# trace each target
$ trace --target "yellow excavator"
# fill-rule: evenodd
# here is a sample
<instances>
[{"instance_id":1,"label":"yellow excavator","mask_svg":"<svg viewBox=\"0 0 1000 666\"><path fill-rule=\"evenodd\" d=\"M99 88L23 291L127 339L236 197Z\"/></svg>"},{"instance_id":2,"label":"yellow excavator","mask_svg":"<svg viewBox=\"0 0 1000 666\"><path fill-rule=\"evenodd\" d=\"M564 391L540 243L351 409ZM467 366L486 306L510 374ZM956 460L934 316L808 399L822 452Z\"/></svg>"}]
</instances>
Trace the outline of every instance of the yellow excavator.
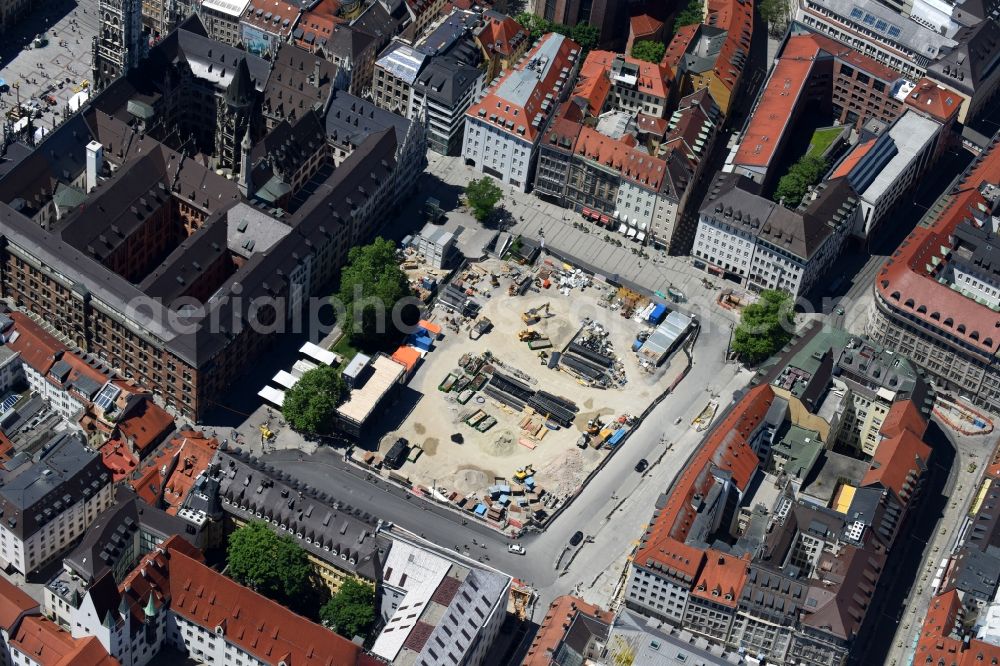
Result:
<instances>
[{"instance_id":1,"label":"yellow excavator","mask_svg":"<svg viewBox=\"0 0 1000 666\"><path fill-rule=\"evenodd\" d=\"M545 317L551 316L550 307L550 303L546 302L541 306L534 308L532 308L522 313L522 321L528 325L532 325L538 322L541 319L543 311Z\"/></svg>"}]
</instances>

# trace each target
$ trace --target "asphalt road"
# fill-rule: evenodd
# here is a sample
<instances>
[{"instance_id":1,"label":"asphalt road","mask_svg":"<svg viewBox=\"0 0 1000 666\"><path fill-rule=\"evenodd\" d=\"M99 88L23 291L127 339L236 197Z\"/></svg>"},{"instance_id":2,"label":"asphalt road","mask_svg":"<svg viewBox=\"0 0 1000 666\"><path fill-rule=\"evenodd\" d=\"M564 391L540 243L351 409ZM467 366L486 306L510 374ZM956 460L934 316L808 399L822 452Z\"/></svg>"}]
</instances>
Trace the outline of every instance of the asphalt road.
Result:
<instances>
[{"instance_id":1,"label":"asphalt road","mask_svg":"<svg viewBox=\"0 0 1000 666\"><path fill-rule=\"evenodd\" d=\"M728 329L725 336L702 334L696 347L694 367L675 393L662 402L613 456L605 467L544 532L526 535L519 542L528 550L524 557L506 552L510 540L474 520L467 520L458 512L423 499L375 477L369 482L366 473L345 462L340 451L322 447L311 455L296 451L280 451L264 456L264 460L313 487L442 546L467 552L473 557L489 556L488 564L525 581L540 591L536 608L546 609L551 600L576 586L589 584L597 574L628 553L641 535L658 495L665 491L703 437L686 426L715 394L723 407L729 403L734 392L745 385L750 375L733 364L723 364L723 351L728 341ZM583 544L576 554L563 553L572 534L579 529L594 540ZM634 466L641 457L653 463L644 475L634 471ZM570 564L568 573L560 576L555 563ZM672 425L678 416L683 418L682 425ZM673 443L670 451L664 454L668 443Z\"/></svg>"}]
</instances>

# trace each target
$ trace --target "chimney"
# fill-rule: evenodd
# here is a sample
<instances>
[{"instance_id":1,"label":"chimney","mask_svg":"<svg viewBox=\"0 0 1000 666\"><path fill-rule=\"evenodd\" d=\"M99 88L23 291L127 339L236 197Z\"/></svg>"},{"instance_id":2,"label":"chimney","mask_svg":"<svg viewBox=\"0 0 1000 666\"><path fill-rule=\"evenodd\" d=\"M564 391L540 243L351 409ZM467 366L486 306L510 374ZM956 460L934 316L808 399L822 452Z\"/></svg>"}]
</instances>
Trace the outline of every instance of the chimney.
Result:
<instances>
[{"instance_id":1,"label":"chimney","mask_svg":"<svg viewBox=\"0 0 1000 666\"><path fill-rule=\"evenodd\" d=\"M98 184L97 179L103 167L103 147L101 143L97 141L90 141L86 147L86 181L85 186L88 193L94 190Z\"/></svg>"}]
</instances>

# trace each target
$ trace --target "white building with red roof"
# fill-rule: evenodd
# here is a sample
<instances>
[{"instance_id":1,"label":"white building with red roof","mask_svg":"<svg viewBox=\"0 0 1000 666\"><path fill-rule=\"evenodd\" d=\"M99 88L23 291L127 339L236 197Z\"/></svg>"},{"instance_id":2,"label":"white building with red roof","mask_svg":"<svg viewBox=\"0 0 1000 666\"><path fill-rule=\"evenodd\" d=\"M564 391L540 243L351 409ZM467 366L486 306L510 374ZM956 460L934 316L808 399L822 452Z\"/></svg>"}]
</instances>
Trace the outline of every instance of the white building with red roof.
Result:
<instances>
[{"instance_id":1,"label":"white building with red roof","mask_svg":"<svg viewBox=\"0 0 1000 666\"><path fill-rule=\"evenodd\" d=\"M542 134L559 105L570 94L580 64L581 46L562 35L550 33L541 38L525 59L493 85L486 92L466 113L466 124L462 153L466 163L523 192L527 192L531 186L539 142Z\"/></svg>"}]
</instances>

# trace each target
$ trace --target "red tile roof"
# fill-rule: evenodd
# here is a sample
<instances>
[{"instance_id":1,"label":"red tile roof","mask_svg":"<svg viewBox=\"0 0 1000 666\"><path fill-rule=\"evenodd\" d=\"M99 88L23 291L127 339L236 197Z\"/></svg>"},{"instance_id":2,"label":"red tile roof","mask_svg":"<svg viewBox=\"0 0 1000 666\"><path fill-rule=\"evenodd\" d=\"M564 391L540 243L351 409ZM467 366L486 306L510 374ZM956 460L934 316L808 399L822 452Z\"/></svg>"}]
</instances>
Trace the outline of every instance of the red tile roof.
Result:
<instances>
[{"instance_id":1,"label":"red tile roof","mask_svg":"<svg viewBox=\"0 0 1000 666\"><path fill-rule=\"evenodd\" d=\"M596 116L601 113L611 89L611 82L609 77L610 63L603 55L609 52L601 51L592 51L582 64L572 96L575 100L586 101L587 115Z\"/></svg>"},{"instance_id":2,"label":"red tile roof","mask_svg":"<svg viewBox=\"0 0 1000 666\"><path fill-rule=\"evenodd\" d=\"M40 605L24 591L4 578L0 577L0 628L8 632L12 629L18 618L24 613L37 609Z\"/></svg>"},{"instance_id":3,"label":"red tile roof","mask_svg":"<svg viewBox=\"0 0 1000 666\"><path fill-rule=\"evenodd\" d=\"M147 397L137 401L117 426L120 432L141 455L153 444L158 443L163 436L172 429L174 424L171 415L162 408L155 404L152 398Z\"/></svg>"},{"instance_id":4,"label":"red tile roof","mask_svg":"<svg viewBox=\"0 0 1000 666\"><path fill-rule=\"evenodd\" d=\"M302 12L301 7L281 0L252 0L244 13L241 21L269 33L286 37L291 34ZM270 19L266 18L270 14Z\"/></svg>"},{"instance_id":5,"label":"red tile roof","mask_svg":"<svg viewBox=\"0 0 1000 666\"><path fill-rule=\"evenodd\" d=\"M745 63L749 58L750 43L753 30L753 3L742 0L708 0L706 24L726 30L727 34L715 63L714 71L720 82L730 90L735 89L740 79Z\"/></svg>"},{"instance_id":6,"label":"red tile roof","mask_svg":"<svg viewBox=\"0 0 1000 666\"><path fill-rule=\"evenodd\" d=\"M735 157L736 164L755 166L769 166L784 132L790 128L803 91L810 82L814 64L822 58L835 57L876 78L891 82L899 78L899 74L872 59L854 51L837 41L821 35L811 33L790 36L766 83Z\"/></svg>"},{"instance_id":7,"label":"red tile roof","mask_svg":"<svg viewBox=\"0 0 1000 666\"><path fill-rule=\"evenodd\" d=\"M572 69L574 65L570 61L571 52L575 50L578 58L582 50L578 43L555 33L545 34L520 62L513 71L506 73L497 83L490 87L479 101L471 105L466 114L484 121L491 117L495 117L494 124L505 132L517 136L522 136L526 141L534 143L541 129L532 126L532 119L541 114L545 119L548 115L540 110L546 94L552 93L558 98L555 94L556 84L563 68ZM514 71L523 72L531 61L533 56L544 44L553 39L560 39L559 45L552 62L548 66L545 78L532 83L531 90L526 92L527 103L521 105L499 97L498 92ZM524 127L524 133L517 132L519 127ZM554 106L548 113L555 113Z\"/></svg>"},{"instance_id":8,"label":"red tile roof","mask_svg":"<svg viewBox=\"0 0 1000 666\"><path fill-rule=\"evenodd\" d=\"M758 458L748 443L748 438L763 420L774 399L774 394L770 386L765 384L751 389L712 430L678 478L664 506L654 517L634 559L636 565L647 566L649 560L659 562L669 570L674 570L692 582L698 574L705 557L704 551L684 543L696 513L692 505L692 497L706 490L712 480L711 471L715 468L732 472L732 482L742 491L747 487L758 466Z\"/></svg>"},{"instance_id":9,"label":"red tile roof","mask_svg":"<svg viewBox=\"0 0 1000 666\"><path fill-rule=\"evenodd\" d=\"M830 178L831 180L847 176L850 172L870 150L874 146L875 138L856 144L853 148L837 167Z\"/></svg>"},{"instance_id":10,"label":"red tile roof","mask_svg":"<svg viewBox=\"0 0 1000 666\"><path fill-rule=\"evenodd\" d=\"M359 663L362 649L350 641L235 582L172 546L169 550L169 590L171 611L187 620L214 631L221 629L227 641L266 663L275 664L282 661L293 666L349 666Z\"/></svg>"},{"instance_id":11,"label":"red tile roof","mask_svg":"<svg viewBox=\"0 0 1000 666\"><path fill-rule=\"evenodd\" d=\"M491 53L495 52L506 58L511 57L525 43L530 39L528 31L513 19L508 16L494 13L483 14L485 24L477 36L484 49Z\"/></svg>"},{"instance_id":12,"label":"red tile roof","mask_svg":"<svg viewBox=\"0 0 1000 666\"><path fill-rule=\"evenodd\" d=\"M297 25L302 31L302 35L294 39L294 43L305 50L312 51L320 39L329 39L335 26L346 21L337 15L342 5L339 0L323 0L310 10L302 13ZM310 34L315 35L314 40L310 43L304 39Z\"/></svg>"},{"instance_id":13,"label":"red tile roof","mask_svg":"<svg viewBox=\"0 0 1000 666\"><path fill-rule=\"evenodd\" d=\"M119 664L118 660L109 656L96 637L76 639L52 621L42 616L31 616L24 619L15 634L11 636L10 646L42 666L110 666Z\"/></svg>"},{"instance_id":14,"label":"red tile roof","mask_svg":"<svg viewBox=\"0 0 1000 666\"><path fill-rule=\"evenodd\" d=\"M750 559L750 555L740 558L711 549L707 549L705 564L700 573L694 586L691 591L691 595L709 600L715 603L734 608L738 605L739 599L747 576Z\"/></svg>"},{"instance_id":15,"label":"red tile roof","mask_svg":"<svg viewBox=\"0 0 1000 666\"><path fill-rule=\"evenodd\" d=\"M141 471L140 476L129 484L144 501L155 506L163 505L164 511L175 516L195 481L211 461L219 445L217 439L205 437L203 433L196 431L182 431L173 439L159 450L156 455L148 459ZM166 476L161 472L166 469Z\"/></svg>"},{"instance_id":16,"label":"red tile roof","mask_svg":"<svg viewBox=\"0 0 1000 666\"><path fill-rule=\"evenodd\" d=\"M640 41L644 39L649 39L657 36L663 28L664 22L646 13L630 17L630 29L633 41Z\"/></svg>"},{"instance_id":17,"label":"red tile roof","mask_svg":"<svg viewBox=\"0 0 1000 666\"><path fill-rule=\"evenodd\" d=\"M565 595L557 598L553 601L533 639L522 666L551 666L553 654L565 638L570 623L579 614L595 618L610 625L614 618L613 613L601 609L577 597Z\"/></svg>"},{"instance_id":18,"label":"red tile roof","mask_svg":"<svg viewBox=\"0 0 1000 666\"><path fill-rule=\"evenodd\" d=\"M630 144L627 140L617 140L606 136L589 127L582 127L573 152L621 173L623 177L649 188L657 191L662 187L666 173L666 162L662 159L654 157Z\"/></svg>"},{"instance_id":19,"label":"red tile roof","mask_svg":"<svg viewBox=\"0 0 1000 666\"><path fill-rule=\"evenodd\" d=\"M638 68L637 86L640 92L657 97L665 99L669 96L669 90L673 75L672 68L659 63L652 63L629 56L624 56L625 62ZM589 53L581 69L581 75L585 71L591 76L596 76L599 71L604 71L606 76L610 73L615 59L621 55L611 51L595 50Z\"/></svg>"},{"instance_id":20,"label":"red tile roof","mask_svg":"<svg viewBox=\"0 0 1000 666\"><path fill-rule=\"evenodd\" d=\"M64 346L53 336L40 327L36 322L26 315L20 312L13 312L9 314L15 322L14 331L16 335L7 343L12 350L19 353L23 362L42 375L46 375L54 362L56 353L63 350Z\"/></svg>"},{"instance_id":21,"label":"red tile roof","mask_svg":"<svg viewBox=\"0 0 1000 666\"><path fill-rule=\"evenodd\" d=\"M665 136L669 125L667 119L648 115L640 112L637 116L637 125L640 132L655 135L659 137Z\"/></svg>"},{"instance_id":22,"label":"red tile roof","mask_svg":"<svg viewBox=\"0 0 1000 666\"><path fill-rule=\"evenodd\" d=\"M916 227L882 267L876 278L875 287L879 296L886 305L922 322L926 325L946 332L974 349L991 354L1000 351L1000 315L987 306L958 294L947 285L936 281L946 262L941 253L941 247L950 247L949 236L960 223L986 202L977 189L983 182L1000 183L1000 151L995 143L979 160L952 193L947 204L929 224Z\"/></svg>"},{"instance_id":23,"label":"red tile roof","mask_svg":"<svg viewBox=\"0 0 1000 666\"><path fill-rule=\"evenodd\" d=\"M934 598L923 623L912 663L951 666L979 666L1000 661L1000 647L977 639L971 639L966 646L962 640L951 636L962 610L962 603L957 590L952 589Z\"/></svg>"},{"instance_id":24,"label":"red tile roof","mask_svg":"<svg viewBox=\"0 0 1000 666\"><path fill-rule=\"evenodd\" d=\"M918 437L923 438L927 429L927 422L911 399L894 402L883 421L880 432L884 437L894 437L908 430Z\"/></svg>"},{"instance_id":25,"label":"red tile roof","mask_svg":"<svg viewBox=\"0 0 1000 666\"><path fill-rule=\"evenodd\" d=\"M128 478L135 469L139 461L138 457L132 454L128 446L121 439L110 439L100 447L103 465L112 473L114 483Z\"/></svg>"},{"instance_id":26,"label":"red tile roof","mask_svg":"<svg viewBox=\"0 0 1000 666\"><path fill-rule=\"evenodd\" d=\"M202 553L179 535L173 535L152 551L143 557L133 569L123 580L119 587L119 592L135 621L135 626L141 626L145 619L144 610L152 594L154 606L158 610L171 603L169 579L171 561L178 552L200 562L205 561Z\"/></svg>"},{"instance_id":27,"label":"red tile roof","mask_svg":"<svg viewBox=\"0 0 1000 666\"><path fill-rule=\"evenodd\" d=\"M924 474L931 451L930 447L923 442L920 437L909 430L904 430L897 435L882 441L877 448L870 467L862 480L862 486L879 485L894 492L905 506L916 485L916 481Z\"/></svg>"},{"instance_id":28,"label":"red tile roof","mask_svg":"<svg viewBox=\"0 0 1000 666\"><path fill-rule=\"evenodd\" d=\"M943 86L925 77L921 79L907 97L905 101L908 106L934 118L943 124L947 124L957 117L963 98L954 91Z\"/></svg>"},{"instance_id":29,"label":"red tile roof","mask_svg":"<svg viewBox=\"0 0 1000 666\"><path fill-rule=\"evenodd\" d=\"M670 67L672 71L677 71L681 60L693 40L699 31L700 24L682 26L674 35L668 44L660 64Z\"/></svg>"}]
</instances>

